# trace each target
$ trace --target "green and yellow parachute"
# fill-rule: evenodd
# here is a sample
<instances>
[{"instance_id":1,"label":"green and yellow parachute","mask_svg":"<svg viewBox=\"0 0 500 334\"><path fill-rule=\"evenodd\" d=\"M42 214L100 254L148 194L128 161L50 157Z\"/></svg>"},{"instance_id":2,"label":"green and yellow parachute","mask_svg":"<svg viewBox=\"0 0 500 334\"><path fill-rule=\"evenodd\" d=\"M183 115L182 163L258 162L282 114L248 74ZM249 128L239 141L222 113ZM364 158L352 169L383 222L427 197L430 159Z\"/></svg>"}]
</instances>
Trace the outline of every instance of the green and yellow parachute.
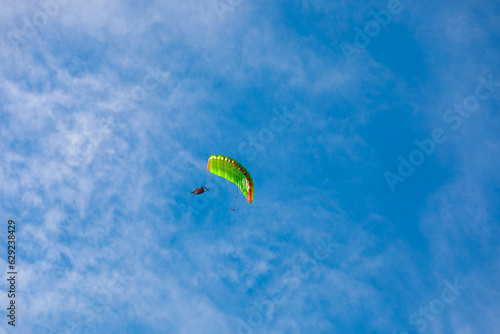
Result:
<instances>
[{"instance_id":1,"label":"green and yellow parachute","mask_svg":"<svg viewBox=\"0 0 500 334\"><path fill-rule=\"evenodd\" d=\"M224 178L232 182L238 186L241 191L246 197L249 204L253 201L254 185L253 180L249 172L239 163L235 160L225 156L221 155L211 155L209 158L207 168L210 172L214 174Z\"/></svg>"}]
</instances>

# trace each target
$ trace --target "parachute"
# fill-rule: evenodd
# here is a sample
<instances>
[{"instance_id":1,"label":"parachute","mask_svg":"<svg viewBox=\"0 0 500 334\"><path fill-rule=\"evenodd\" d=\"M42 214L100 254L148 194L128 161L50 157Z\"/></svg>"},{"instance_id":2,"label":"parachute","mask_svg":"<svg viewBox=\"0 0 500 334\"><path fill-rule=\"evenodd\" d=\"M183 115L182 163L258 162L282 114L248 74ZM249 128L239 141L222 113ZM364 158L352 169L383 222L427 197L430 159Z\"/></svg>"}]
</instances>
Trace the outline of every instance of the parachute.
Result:
<instances>
[{"instance_id":1,"label":"parachute","mask_svg":"<svg viewBox=\"0 0 500 334\"><path fill-rule=\"evenodd\" d=\"M210 172L214 174L224 178L236 184L239 188L246 198L248 203L251 203L253 200L254 186L253 180L248 171L239 163L235 160L225 156L221 155L211 155L209 158L207 168Z\"/></svg>"}]
</instances>

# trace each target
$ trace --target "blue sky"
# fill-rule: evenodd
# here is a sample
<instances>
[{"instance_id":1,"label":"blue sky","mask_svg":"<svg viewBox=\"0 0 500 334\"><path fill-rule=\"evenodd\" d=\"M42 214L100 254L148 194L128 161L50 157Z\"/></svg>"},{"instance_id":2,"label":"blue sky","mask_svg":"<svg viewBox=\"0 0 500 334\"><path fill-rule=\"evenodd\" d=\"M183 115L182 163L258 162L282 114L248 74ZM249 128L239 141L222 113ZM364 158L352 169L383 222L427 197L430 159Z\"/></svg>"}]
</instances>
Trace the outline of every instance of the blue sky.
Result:
<instances>
[{"instance_id":1,"label":"blue sky","mask_svg":"<svg viewBox=\"0 0 500 334\"><path fill-rule=\"evenodd\" d=\"M17 313L15 329L2 319L0 333L394 333L495 333L500 326L498 297L500 216L500 141L498 137L500 96L500 4L496 1L283 1L152 1L148 2L49 0L45 1L2 2L0 52L0 152L0 215L7 250L7 219L17 221ZM255 181L254 203L248 204L239 194L235 213L231 210L237 187L206 171L209 155L223 154L242 162ZM194 198L189 192L205 183L211 192ZM7 307L9 300L3 281L0 304ZM7 268L7 252L2 252L2 267Z\"/></svg>"}]
</instances>

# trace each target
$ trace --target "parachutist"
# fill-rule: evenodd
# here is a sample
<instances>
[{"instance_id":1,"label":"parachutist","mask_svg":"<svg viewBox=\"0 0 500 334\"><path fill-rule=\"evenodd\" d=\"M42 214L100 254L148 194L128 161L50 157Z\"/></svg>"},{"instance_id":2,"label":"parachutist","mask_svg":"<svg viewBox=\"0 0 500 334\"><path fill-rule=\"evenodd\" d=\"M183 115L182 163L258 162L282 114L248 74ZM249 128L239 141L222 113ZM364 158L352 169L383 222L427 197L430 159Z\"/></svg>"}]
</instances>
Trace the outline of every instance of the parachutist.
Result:
<instances>
[{"instance_id":1,"label":"parachutist","mask_svg":"<svg viewBox=\"0 0 500 334\"><path fill-rule=\"evenodd\" d=\"M195 195L199 195L204 193L205 192L210 190L204 186L200 187L202 188L197 188L193 191L191 193Z\"/></svg>"}]
</instances>

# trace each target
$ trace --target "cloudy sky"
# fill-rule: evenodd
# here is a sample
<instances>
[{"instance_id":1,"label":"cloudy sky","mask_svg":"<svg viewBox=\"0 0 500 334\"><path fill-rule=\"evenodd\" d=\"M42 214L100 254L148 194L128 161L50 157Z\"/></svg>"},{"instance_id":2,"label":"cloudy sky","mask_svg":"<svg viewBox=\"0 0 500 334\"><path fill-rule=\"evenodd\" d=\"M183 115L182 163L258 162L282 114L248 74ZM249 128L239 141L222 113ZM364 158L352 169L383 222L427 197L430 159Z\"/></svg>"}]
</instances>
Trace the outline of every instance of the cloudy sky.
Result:
<instances>
[{"instance_id":1,"label":"cloudy sky","mask_svg":"<svg viewBox=\"0 0 500 334\"><path fill-rule=\"evenodd\" d=\"M0 333L180 333L184 334L256 333L391 333L496 333L499 327L500 227L500 118L500 3L493 0L464 1L352 1L308 0L268 1L233 0L103 1L51 0L14 2L2 0L0 16L0 175L1 267L7 272L7 220L16 221L16 328L7 323L8 282L1 284L0 304L3 309ZM206 171L208 157L216 153L234 158L247 168L255 182L254 203L248 204L240 193L231 211L238 187ZM194 198L189 192L204 184L211 192Z\"/></svg>"}]
</instances>

